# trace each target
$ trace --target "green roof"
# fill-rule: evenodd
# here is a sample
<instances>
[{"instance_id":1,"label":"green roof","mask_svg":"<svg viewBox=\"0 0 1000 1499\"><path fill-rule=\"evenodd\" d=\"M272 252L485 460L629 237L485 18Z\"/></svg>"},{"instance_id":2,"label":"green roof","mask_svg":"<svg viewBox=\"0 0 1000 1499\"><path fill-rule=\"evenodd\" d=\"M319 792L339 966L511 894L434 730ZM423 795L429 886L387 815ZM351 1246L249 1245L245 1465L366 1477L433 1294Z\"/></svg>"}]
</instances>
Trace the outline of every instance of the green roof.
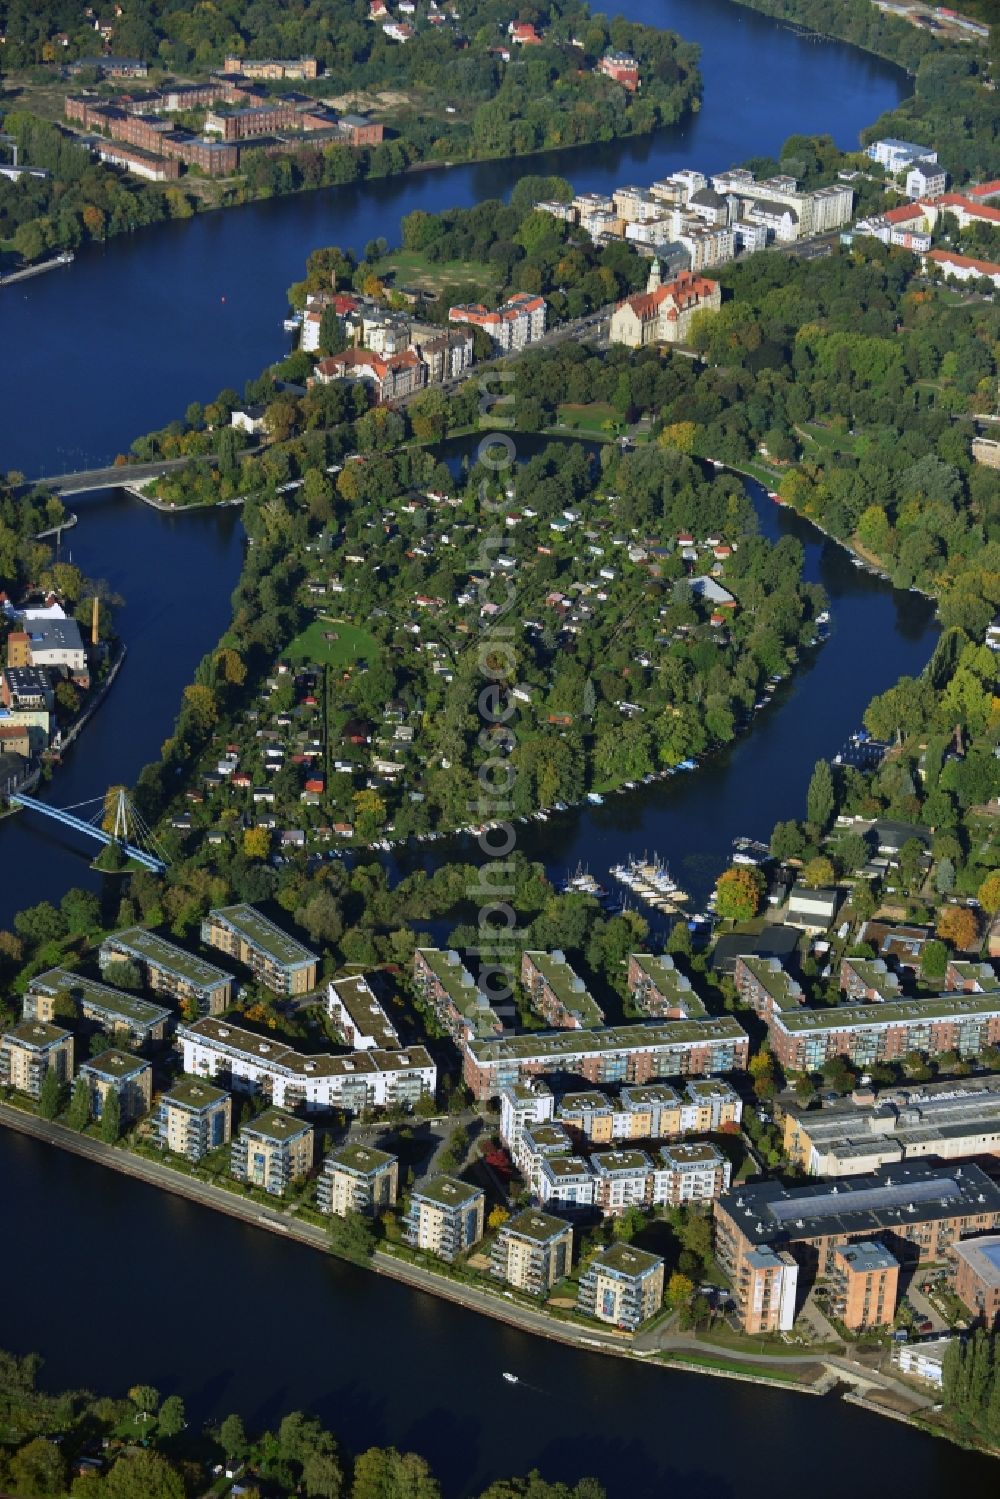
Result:
<instances>
[{"instance_id":1,"label":"green roof","mask_svg":"<svg viewBox=\"0 0 1000 1499\"><path fill-rule=\"evenodd\" d=\"M578 1113L613 1112L613 1106L605 1094L597 1090L588 1090L568 1093L563 1096L559 1103L557 1113L560 1117L570 1114Z\"/></svg>"},{"instance_id":2,"label":"green roof","mask_svg":"<svg viewBox=\"0 0 1000 1499\"><path fill-rule=\"evenodd\" d=\"M119 952L160 969L191 985L208 989L232 983L232 975L210 963L190 953L155 933L140 927L136 927L110 935L102 947L112 954Z\"/></svg>"},{"instance_id":3,"label":"green roof","mask_svg":"<svg viewBox=\"0 0 1000 1499\"><path fill-rule=\"evenodd\" d=\"M660 1154L665 1163L669 1165L710 1164L722 1164L725 1158L715 1145L704 1141L689 1141L675 1143L661 1148Z\"/></svg>"},{"instance_id":4,"label":"green roof","mask_svg":"<svg viewBox=\"0 0 1000 1499\"><path fill-rule=\"evenodd\" d=\"M637 1150L611 1150L594 1153L590 1159L596 1173L603 1174L613 1174L617 1172L649 1171L651 1162L644 1152Z\"/></svg>"},{"instance_id":5,"label":"green roof","mask_svg":"<svg viewBox=\"0 0 1000 1499\"><path fill-rule=\"evenodd\" d=\"M683 1007L688 1016L700 1016L706 1013L705 1006L687 978L676 968L670 955L658 955L647 953L632 953L631 959L664 996Z\"/></svg>"},{"instance_id":6,"label":"green roof","mask_svg":"<svg viewBox=\"0 0 1000 1499\"><path fill-rule=\"evenodd\" d=\"M312 1126L286 1112L274 1107L264 1110L259 1116L244 1123L239 1131L241 1135L257 1136L272 1140L281 1141L295 1138L301 1134L311 1132Z\"/></svg>"},{"instance_id":7,"label":"green roof","mask_svg":"<svg viewBox=\"0 0 1000 1499\"><path fill-rule=\"evenodd\" d=\"M644 1276L665 1262L661 1257L629 1244L617 1243L599 1253L591 1263L593 1268L613 1271L622 1276Z\"/></svg>"},{"instance_id":8,"label":"green roof","mask_svg":"<svg viewBox=\"0 0 1000 1499\"><path fill-rule=\"evenodd\" d=\"M209 911L209 920L229 927L278 965L292 969L304 967L318 962L318 956L250 904L242 903Z\"/></svg>"},{"instance_id":9,"label":"green roof","mask_svg":"<svg viewBox=\"0 0 1000 1499\"><path fill-rule=\"evenodd\" d=\"M171 1018L172 1012L140 997L129 994L68 969L57 967L35 976L29 983L29 993L51 996L67 992L74 1000L141 1026L151 1026Z\"/></svg>"},{"instance_id":10,"label":"green roof","mask_svg":"<svg viewBox=\"0 0 1000 1499\"><path fill-rule=\"evenodd\" d=\"M80 1073L92 1073L99 1076L118 1079L151 1070L149 1063L129 1053L114 1049L109 1049L83 1064L79 1069Z\"/></svg>"},{"instance_id":11,"label":"green roof","mask_svg":"<svg viewBox=\"0 0 1000 1499\"><path fill-rule=\"evenodd\" d=\"M5 1038L12 1038L18 1045L42 1049L62 1039L70 1039L70 1032L60 1027L42 1021L30 1020L20 1023L4 1034Z\"/></svg>"},{"instance_id":12,"label":"green roof","mask_svg":"<svg viewBox=\"0 0 1000 1499\"><path fill-rule=\"evenodd\" d=\"M353 1173L364 1176L378 1174L398 1159L393 1155L370 1146L352 1145L348 1144L331 1150L326 1158L327 1162Z\"/></svg>"},{"instance_id":13,"label":"green roof","mask_svg":"<svg viewBox=\"0 0 1000 1499\"><path fill-rule=\"evenodd\" d=\"M761 985L777 1007L782 1010L795 1010L803 1005L805 998L800 987L781 965L779 959L749 955L741 955L739 961Z\"/></svg>"},{"instance_id":14,"label":"green roof","mask_svg":"<svg viewBox=\"0 0 1000 1499\"><path fill-rule=\"evenodd\" d=\"M217 1103L228 1096L224 1090L217 1088L201 1079L184 1078L163 1095L163 1102L180 1107L198 1111Z\"/></svg>"},{"instance_id":15,"label":"green roof","mask_svg":"<svg viewBox=\"0 0 1000 1499\"><path fill-rule=\"evenodd\" d=\"M775 1018L774 1023L789 1034L857 1028L861 1029L898 1024L918 1025L936 1022L1000 1015L1000 995L970 995L961 994L907 998L892 1002L843 1005L814 1010L799 1010L793 1014L783 1014Z\"/></svg>"},{"instance_id":16,"label":"green roof","mask_svg":"<svg viewBox=\"0 0 1000 1499\"><path fill-rule=\"evenodd\" d=\"M468 1043L468 1050L476 1063L485 1064L536 1057L543 1060L572 1058L581 1055L613 1051L628 1051L686 1045L747 1041L746 1033L733 1018L724 1016L693 1020L659 1020L591 1030L572 1030L532 1033L519 1036L473 1040Z\"/></svg>"},{"instance_id":17,"label":"green roof","mask_svg":"<svg viewBox=\"0 0 1000 1499\"><path fill-rule=\"evenodd\" d=\"M586 1026L599 1025L603 1020L603 1012L580 978L562 955L537 950L523 952L523 960L532 965L555 996L558 1002L568 1013L577 1015Z\"/></svg>"},{"instance_id":18,"label":"green roof","mask_svg":"<svg viewBox=\"0 0 1000 1499\"><path fill-rule=\"evenodd\" d=\"M414 1199L429 1202L444 1208L453 1208L467 1205L475 1200L484 1196L482 1190L474 1185L449 1176L436 1176L413 1191Z\"/></svg>"},{"instance_id":19,"label":"green roof","mask_svg":"<svg viewBox=\"0 0 1000 1499\"><path fill-rule=\"evenodd\" d=\"M572 1230L569 1224L560 1218L541 1212L536 1209L528 1208L511 1218L504 1226L503 1232L542 1244L546 1244Z\"/></svg>"},{"instance_id":20,"label":"green roof","mask_svg":"<svg viewBox=\"0 0 1000 1499\"><path fill-rule=\"evenodd\" d=\"M477 1032L477 1036L494 1035L499 1027L499 1020L486 998L455 951L420 947L417 951L447 995L454 1007Z\"/></svg>"}]
</instances>

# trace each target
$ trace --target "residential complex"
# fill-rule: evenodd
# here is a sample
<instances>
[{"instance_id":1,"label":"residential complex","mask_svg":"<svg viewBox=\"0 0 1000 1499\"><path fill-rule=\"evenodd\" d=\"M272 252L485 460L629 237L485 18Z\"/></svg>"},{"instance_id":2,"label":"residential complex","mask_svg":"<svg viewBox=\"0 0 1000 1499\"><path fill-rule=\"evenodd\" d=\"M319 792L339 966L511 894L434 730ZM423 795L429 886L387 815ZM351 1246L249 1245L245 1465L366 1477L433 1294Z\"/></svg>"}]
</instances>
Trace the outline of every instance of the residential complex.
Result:
<instances>
[{"instance_id":1,"label":"residential complex","mask_svg":"<svg viewBox=\"0 0 1000 1499\"><path fill-rule=\"evenodd\" d=\"M899 1288L899 1263L884 1245L870 1241L856 1241L835 1247L830 1282L832 1296L831 1309L850 1331L862 1331L869 1328L890 1325L894 1322Z\"/></svg>"},{"instance_id":2,"label":"residential complex","mask_svg":"<svg viewBox=\"0 0 1000 1499\"><path fill-rule=\"evenodd\" d=\"M956 1264L954 1288L959 1298L973 1314L982 1318L988 1330L994 1327L1000 1314L1000 1234L980 1236L955 1245L953 1252Z\"/></svg>"},{"instance_id":3,"label":"residential complex","mask_svg":"<svg viewBox=\"0 0 1000 1499\"><path fill-rule=\"evenodd\" d=\"M169 994L194 1014L219 1014L232 1003L234 981L231 975L151 931L137 926L107 937L100 947L100 966L104 976L113 976L117 964L128 961L137 967L152 990Z\"/></svg>"},{"instance_id":4,"label":"residential complex","mask_svg":"<svg viewBox=\"0 0 1000 1499\"><path fill-rule=\"evenodd\" d=\"M344 1217L350 1211L374 1217L396 1204L398 1189L398 1162L395 1156L370 1146L348 1145L333 1149L325 1158L317 1185L317 1204L321 1212Z\"/></svg>"},{"instance_id":5,"label":"residential complex","mask_svg":"<svg viewBox=\"0 0 1000 1499\"><path fill-rule=\"evenodd\" d=\"M573 1234L571 1226L560 1219L530 1208L516 1215L503 1225L491 1250L491 1273L497 1278L529 1294L545 1296L572 1266Z\"/></svg>"},{"instance_id":6,"label":"residential complex","mask_svg":"<svg viewBox=\"0 0 1000 1499\"><path fill-rule=\"evenodd\" d=\"M521 982L534 1008L550 1026L572 1029L592 1028L603 1023L604 1014L587 989L583 980L578 977L560 950L549 952L526 950L522 953Z\"/></svg>"},{"instance_id":7,"label":"residential complex","mask_svg":"<svg viewBox=\"0 0 1000 1499\"><path fill-rule=\"evenodd\" d=\"M352 1112L414 1103L421 1097L435 1095L438 1069L426 1049L420 1046L392 1050L370 1049L338 1055L328 1053L304 1054L277 1039L266 1038L213 1017L177 1027L185 1073L210 1078L223 1077L235 1091L261 1092L279 1107L294 1108L301 1106L310 1112L339 1108Z\"/></svg>"},{"instance_id":8,"label":"residential complex","mask_svg":"<svg viewBox=\"0 0 1000 1499\"><path fill-rule=\"evenodd\" d=\"M484 1194L481 1189L449 1176L437 1176L411 1192L410 1205L404 1224L406 1243L450 1261L471 1248L482 1238L484 1222Z\"/></svg>"},{"instance_id":9,"label":"residential complex","mask_svg":"<svg viewBox=\"0 0 1000 1499\"><path fill-rule=\"evenodd\" d=\"M318 962L318 956L286 933L250 904L240 904L211 910L201 925L201 938L204 943L220 950L250 968L257 980L276 993L289 996L306 994L315 987Z\"/></svg>"},{"instance_id":10,"label":"residential complex","mask_svg":"<svg viewBox=\"0 0 1000 1499\"><path fill-rule=\"evenodd\" d=\"M0 1085L36 1099L40 1096L43 1082L48 1071L53 1070L60 1084L68 1083L73 1078L74 1038L69 1032L57 1026L40 1021L24 1021L0 1037Z\"/></svg>"},{"instance_id":11,"label":"residential complex","mask_svg":"<svg viewBox=\"0 0 1000 1499\"><path fill-rule=\"evenodd\" d=\"M729 1016L688 1020L643 1022L599 1029L530 1033L493 1039L470 1039L465 1046L463 1078L478 1100L498 1095L503 1086L536 1075L575 1074L595 1084L614 1083L643 1084L660 1078L745 1070L749 1044L745 1031Z\"/></svg>"},{"instance_id":12,"label":"residential complex","mask_svg":"<svg viewBox=\"0 0 1000 1499\"><path fill-rule=\"evenodd\" d=\"M231 1172L236 1179L261 1188L273 1195L282 1196L292 1183L308 1175L312 1168L314 1151L314 1132L310 1125L281 1110L271 1107L243 1125L231 1148Z\"/></svg>"},{"instance_id":13,"label":"residential complex","mask_svg":"<svg viewBox=\"0 0 1000 1499\"><path fill-rule=\"evenodd\" d=\"M460 1045L468 1039L499 1035L503 1029L500 1020L455 951L432 948L418 948L414 955L414 983L418 993L432 1008L453 1039Z\"/></svg>"},{"instance_id":14,"label":"residential complex","mask_svg":"<svg viewBox=\"0 0 1000 1499\"><path fill-rule=\"evenodd\" d=\"M878 1167L923 1158L939 1161L958 1160L984 1155L1000 1155L1000 1080L992 1079L957 1079L940 1084L910 1085L883 1090L876 1101L863 1096L810 1111L791 1103L785 1108L784 1149L791 1161L813 1176L840 1177L869 1172Z\"/></svg>"},{"instance_id":15,"label":"residential complex","mask_svg":"<svg viewBox=\"0 0 1000 1499\"><path fill-rule=\"evenodd\" d=\"M716 1255L736 1290L741 1313L745 1318L757 1263L753 1256L762 1250L790 1254L808 1280L828 1279L836 1272L836 1250L847 1242L874 1240L889 1250L902 1265L922 1264L943 1258L963 1238L1000 1227L1000 1190L977 1166L941 1167L907 1163L831 1184L815 1183L789 1188L776 1181L762 1181L728 1192L715 1203Z\"/></svg>"},{"instance_id":16,"label":"residential complex","mask_svg":"<svg viewBox=\"0 0 1000 1499\"><path fill-rule=\"evenodd\" d=\"M768 1243L747 1249L741 1258L738 1269L732 1280L733 1293L742 1327L747 1334L790 1331L795 1321L799 1267L788 1251L775 1251Z\"/></svg>"},{"instance_id":17,"label":"residential complex","mask_svg":"<svg viewBox=\"0 0 1000 1499\"><path fill-rule=\"evenodd\" d=\"M546 304L544 298L526 293L517 293L506 301L499 310L491 311L481 304L467 304L452 306L449 310L449 320L451 324L459 323L481 328L495 343L499 352L516 351L542 338L546 328Z\"/></svg>"},{"instance_id":18,"label":"residential complex","mask_svg":"<svg viewBox=\"0 0 1000 1499\"><path fill-rule=\"evenodd\" d=\"M628 1244L618 1243L596 1255L581 1278L578 1302L579 1309L599 1320L632 1332L657 1312L662 1304L664 1284L664 1261L660 1257Z\"/></svg>"},{"instance_id":19,"label":"residential complex","mask_svg":"<svg viewBox=\"0 0 1000 1499\"><path fill-rule=\"evenodd\" d=\"M161 1097L158 1124L160 1141L165 1148L192 1161L200 1160L202 1156L229 1143L231 1135L232 1104L229 1094L200 1080L184 1078Z\"/></svg>"},{"instance_id":20,"label":"residential complex","mask_svg":"<svg viewBox=\"0 0 1000 1499\"><path fill-rule=\"evenodd\" d=\"M110 1049L80 1066L78 1076L86 1080L89 1091L91 1116L96 1119L102 1118L107 1097L112 1093L117 1096L122 1124L128 1125L145 1116L150 1110L152 1099L152 1069L149 1063L129 1053Z\"/></svg>"},{"instance_id":21,"label":"residential complex","mask_svg":"<svg viewBox=\"0 0 1000 1499\"><path fill-rule=\"evenodd\" d=\"M346 1045L355 1051L395 1050L400 1048L399 1037L385 1010L378 1000L364 975L357 975L331 982L327 989L327 1014L339 1031Z\"/></svg>"},{"instance_id":22,"label":"residential complex","mask_svg":"<svg viewBox=\"0 0 1000 1499\"><path fill-rule=\"evenodd\" d=\"M628 958L627 985L631 1000L650 1018L671 1019L700 1017L706 1013L704 1004L693 988L690 980L677 969L671 956L646 953L631 953Z\"/></svg>"},{"instance_id":23,"label":"residential complex","mask_svg":"<svg viewBox=\"0 0 1000 1499\"><path fill-rule=\"evenodd\" d=\"M54 1020L58 1000L70 999L83 1019L95 1022L108 1032L125 1034L131 1042L139 1046L163 1040L174 1017L171 1011L132 994L111 987L67 969L55 968L34 976L30 981L23 1003L23 1019Z\"/></svg>"}]
</instances>

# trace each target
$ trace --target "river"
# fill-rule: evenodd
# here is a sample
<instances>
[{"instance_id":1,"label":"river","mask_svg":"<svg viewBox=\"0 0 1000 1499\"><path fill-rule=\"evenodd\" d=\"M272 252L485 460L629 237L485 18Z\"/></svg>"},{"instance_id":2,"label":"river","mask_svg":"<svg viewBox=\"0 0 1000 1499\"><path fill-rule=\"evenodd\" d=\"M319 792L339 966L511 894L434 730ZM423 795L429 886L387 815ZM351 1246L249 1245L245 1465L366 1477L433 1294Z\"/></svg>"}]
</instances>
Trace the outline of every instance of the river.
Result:
<instances>
[{"instance_id":1,"label":"river","mask_svg":"<svg viewBox=\"0 0 1000 1499\"><path fill-rule=\"evenodd\" d=\"M9 1205L1 1251L7 1289L0 1344L44 1353L48 1381L119 1391L139 1378L182 1393L196 1418L238 1410L254 1425L300 1405L316 1412L356 1448L375 1441L423 1451L455 1497L535 1463L553 1477L600 1476L613 1499L686 1486L706 1498L771 1496L778 1481L810 1489L817 1499L889 1480L917 1497L993 1478L986 1461L839 1403L636 1367L536 1340L2 1131L0 1169ZM704 46L705 107L689 123L646 139L524 162L491 163L270 203L163 228L80 255L75 265L0 296L0 463L36 474L104 460L142 432L228 384L238 386L280 350L281 295L315 245L394 236L401 214L503 194L523 169L562 172L587 189L650 179L684 164L715 169L776 148L793 131L829 130L842 145L905 92L899 71L837 44L817 43L723 0L627 0L632 14L675 27ZM936 635L928 605L854 569L842 551L757 495L764 532L795 531L806 545L806 574L825 583L834 613L832 636L746 737L702 772L523 833L522 847L562 869L582 858L597 873L632 849L657 846L695 886L719 867L735 832L765 834L777 817L799 814L814 759L837 751L873 693L926 663ZM82 523L66 542L76 562L126 596L119 622L130 653L113 692L57 776L52 798L68 806L133 777L170 731L181 687L224 627L241 560L240 526L233 511L165 518L111 491L77 501ZM21 905L94 880L80 846L37 818L0 822L0 925ZM514 1390L499 1380L505 1367L523 1376Z\"/></svg>"}]
</instances>

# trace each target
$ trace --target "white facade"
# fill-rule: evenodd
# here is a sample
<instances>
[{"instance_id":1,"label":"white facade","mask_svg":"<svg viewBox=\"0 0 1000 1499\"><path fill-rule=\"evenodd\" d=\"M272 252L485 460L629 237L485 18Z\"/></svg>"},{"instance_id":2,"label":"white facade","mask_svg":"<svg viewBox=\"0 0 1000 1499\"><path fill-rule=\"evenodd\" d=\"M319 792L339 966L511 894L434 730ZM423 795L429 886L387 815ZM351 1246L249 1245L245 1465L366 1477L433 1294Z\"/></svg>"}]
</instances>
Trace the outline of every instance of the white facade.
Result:
<instances>
[{"instance_id":1,"label":"white facade","mask_svg":"<svg viewBox=\"0 0 1000 1499\"><path fill-rule=\"evenodd\" d=\"M528 1125L548 1122L553 1119L555 1102L551 1089L542 1082L505 1085L500 1092L501 1117L500 1136L514 1157L524 1130Z\"/></svg>"},{"instance_id":2,"label":"white facade","mask_svg":"<svg viewBox=\"0 0 1000 1499\"><path fill-rule=\"evenodd\" d=\"M937 161L937 152L931 148L896 138L885 138L871 143L867 150L868 157L880 164L890 173L894 174L908 167L918 160Z\"/></svg>"}]
</instances>

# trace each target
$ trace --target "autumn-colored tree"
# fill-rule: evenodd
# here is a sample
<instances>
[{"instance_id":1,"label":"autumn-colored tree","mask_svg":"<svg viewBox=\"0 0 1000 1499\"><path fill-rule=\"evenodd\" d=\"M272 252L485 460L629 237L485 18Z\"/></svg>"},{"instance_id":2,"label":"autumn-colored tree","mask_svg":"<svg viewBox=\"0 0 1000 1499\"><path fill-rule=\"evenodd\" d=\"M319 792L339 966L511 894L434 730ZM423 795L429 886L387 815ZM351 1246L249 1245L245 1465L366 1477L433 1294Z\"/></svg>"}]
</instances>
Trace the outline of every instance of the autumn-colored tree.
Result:
<instances>
[{"instance_id":1,"label":"autumn-colored tree","mask_svg":"<svg viewBox=\"0 0 1000 1499\"><path fill-rule=\"evenodd\" d=\"M946 905L939 914L936 926L938 935L951 944L955 950L966 951L977 947L979 943L979 926L974 912L967 907L955 905Z\"/></svg>"},{"instance_id":2,"label":"autumn-colored tree","mask_svg":"<svg viewBox=\"0 0 1000 1499\"><path fill-rule=\"evenodd\" d=\"M492 1231L501 1228L509 1219L509 1212L501 1206L497 1205L491 1211L488 1216L487 1222L488 1226Z\"/></svg>"},{"instance_id":3,"label":"autumn-colored tree","mask_svg":"<svg viewBox=\"0 0 1000 1499\"><path fill-rule=\"evenodd\" d=\"M247 670L245 663L237 652L230 648L224 648L219 651L216 659L218 667L224 681L231 685L242 685L246 678Z\"/></svg>"},{"instance_id":4,"label":"autumn-colored tree","mask_svg":"<svg viewBox=\"0 0 1000 1499\"><path fill-rule=\"evenodd\" d=\"M245 829L243 837L243 851L248 858L263 859L267 857L270 849L271 835L267 828L254 826Z\"/></svg>"},{"instance_id":5,"label":"autumn-colored tree","mask_svg":"<svg viewBox=\"0 0 1000 1499\"><path fill-rule=\"evenodd\" d=\"M114 833L121 792L127 792L127 787L116 785L108 788L104 800L104 810L102 818L102 830L110 834Z\"/></svg>"},{"instance_id":6,"label":"autumn-colored tree","mask_svg":"<svg viewBox=\"0 0 1000 1499\"><path fill-rule=\"evenodd\" d=\"M809 860L804 867L801 876L803 883L813 888L829 887L834 883L836 876L832 861L827 857L820 855Z\"/></svg>"},{"instance_id":7,"label":"autumn-colored tree","mask_svg":"<svg viewBox=\"0 0 1000 1499\"><path fill-rule=\"evenodd\" d=\"M362 840L374 837L384 823L386 812L386 805L379 793L371 789L365 789L355 793L353 798L355 832Z\"/></svg>"},{"instance_id":8,"label":"autumn-colored tree","mask_svg":"<svg viewBox=\"0 0 1000 1499\"><path fill-rule=\"evenodd\" d=\"M692 421L681 421L665 426L659 435L658 440L660 445L686 453L693 452L697 431L697 424Z\"/></svg>"},{"instance_id":9,"label":"autumn-colored tree","mask_svg":"<svg viewBox=\"0 0 1000 1499\"><path fill-rule=\"evenodd\" d=\"M694 1282L687 1276L676 1270L670 1277L666 1290L666 1301L671 1308L677 1309L687 1304L693 1295L695 1289Z\"/></svg>"},{"instance_id":10,"label":"autumn-colored tree","mask_svg":"<svg viewBox=\"0 0 1000 1499\"><path fill-rule=\"evenodd\" d=\"M765 887L764 875L754 866L735 865L721 874L716 885L716 910L719 918L737 921L751 920L759 911Z\"/></svg>"},{"instance_id":11,"label":"autumn-colored tree","mask_svg":"<svg viewBox=\"0 0 1000 1499\"><path fill-rule=\"evenodd\" d=\"M185 715L190 719L196 730L206 733L215 725L218 715L214 694L209 687L198 684L192 684L186 687L183 694Z\"/></svg>"},{"instance_id":12,"label":"autumn-colored tree","mask_svg":"<svg viewBox=\"0 0 1000 1499\"><path fill-rule=\"evenodd\" d=\"M983 880L977 893L980 904L989 915L995 915L1000 909L1000 871L994 871Z\"/></svg>"}]
</instances>

